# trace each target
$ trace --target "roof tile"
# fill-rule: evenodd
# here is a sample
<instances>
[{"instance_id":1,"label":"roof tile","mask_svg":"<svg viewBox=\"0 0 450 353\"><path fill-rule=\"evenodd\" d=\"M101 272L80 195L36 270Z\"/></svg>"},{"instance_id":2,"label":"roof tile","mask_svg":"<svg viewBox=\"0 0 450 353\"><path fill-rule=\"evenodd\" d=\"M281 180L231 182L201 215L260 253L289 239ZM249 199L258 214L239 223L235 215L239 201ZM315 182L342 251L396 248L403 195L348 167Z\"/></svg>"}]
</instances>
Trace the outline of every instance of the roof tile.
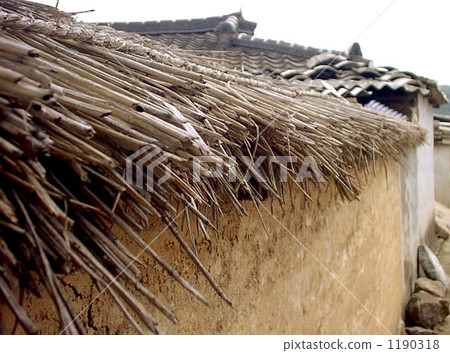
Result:
<instances>
[{"instance_id":1,"label":"roof tile","mask_svg":"<svg viewBox=\"0 0 450 353\"><path fill-rule=\"evenodd\" d=\"M360 46L356 42L352 47L350 54L340 53L336 51L328 51L275 40L266 40L254 37L253 33L256 23L245 20L240 13L202 19L122 24L116 23L109 24L114 28L146 34L172 47L194 51L199 54L224 59L230 67L248 71L253 74L266 74L279 75L285 79L302 81L310 78L331 80L352 81L347 85L351 96L366 95L366 90L377 91L384 89L414 93L419 92L428 96L433 105L437 106L446 102L445 96L440 91L435 82L406 71L400 71L395 68L387 66L376 68L372 67L370 61L363 58ZM213 32L216 27L229 22L234 24L235 32L227 45ZM223 47L228 47L224 52Z\"/></svg>"}]
</instances>

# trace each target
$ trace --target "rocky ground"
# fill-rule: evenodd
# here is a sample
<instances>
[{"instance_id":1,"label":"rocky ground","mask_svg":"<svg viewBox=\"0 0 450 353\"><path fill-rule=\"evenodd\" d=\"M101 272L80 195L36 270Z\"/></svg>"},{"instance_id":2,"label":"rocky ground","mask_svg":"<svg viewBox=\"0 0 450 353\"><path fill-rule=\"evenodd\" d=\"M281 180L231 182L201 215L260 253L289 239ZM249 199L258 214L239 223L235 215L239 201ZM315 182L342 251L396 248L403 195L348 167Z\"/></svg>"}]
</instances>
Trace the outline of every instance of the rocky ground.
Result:
<instances>
[{"instance_id":1,"label":"rocky ground","mask_svg":"<svg viewBox=\"0 0 450 353\"><path fill-rule=\"evenodd\" d=\"M428 246L424 244L420 245L418 249L418 256L420 267L420 274L415 283L414 293L409 300L406 309L406 333L412 335L445 335L450 334L450 312L449 308L450 298L450 282L449 278L450 272L450 209L436 202L435 209L435 214L436 236L429 242Z\"/></svg>"},{"instance_id":2,"label":"rocky ground","mask_svg":"<svg viewBox=\"0 0 450 353\"><path fill-rule=\"evenodd\" d=\"M446 273L450 275L450 236L442 244L438 252L438 258ZM450 314L441 325L439 325L435 330L440 334L450 335ZM450 300L450 291L447 291L447 300Z\"/></svg>"},{"instance_id":3,"label":"rocky ground","mask_svg":"<svg viewBox=\"0 0 450 353\"><path fill-rule=\"evenodd\" d=\"M431 242L430 247L437 256L439 261L446 273L446 274L450 276L450 209L447 208L436 202L436 233L437 237ZM450 315L445 318L446 319L432 330L441 335L450 335ZM447 290L446 298L450 303L450 290Z\"/></svg>"}]
</instances>

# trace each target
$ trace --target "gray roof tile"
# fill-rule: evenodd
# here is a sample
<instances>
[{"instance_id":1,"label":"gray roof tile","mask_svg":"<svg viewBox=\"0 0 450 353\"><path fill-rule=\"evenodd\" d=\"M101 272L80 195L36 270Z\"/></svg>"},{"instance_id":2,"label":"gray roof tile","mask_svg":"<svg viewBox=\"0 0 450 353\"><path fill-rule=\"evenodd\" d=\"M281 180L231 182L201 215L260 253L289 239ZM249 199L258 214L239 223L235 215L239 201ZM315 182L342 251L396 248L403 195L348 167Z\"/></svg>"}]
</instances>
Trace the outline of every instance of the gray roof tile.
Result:
<instances>
[{"instance_id":1,"label":"gray roof tile","mask_svg":"<svg viewBox=\"0 0 450 353\"><path fill-rule=\"evenodd\" d=\"M395 68L387 66L376 68L371 66L371 62L362 57L361 49L356 42L349 54L323 50L275 40L265 40L253 37L256 23L245 20L240 12L233 14L202 19L135 23L113 23L107 24L117 29L145 34L174 48L194 51L196 54L222 59L229 67L247 71L252 74L269 74L282 77L291 81L296 80L322 79L331 80L331 85L343 96L365 96L373 92L384 90L399 91L410 93L419 92L429 97L433 105L438 106L446 102L445 97L438 88L436 82L405 71L400 71ZM225 22L233 26L232 36L221 37L222 33L219 29ZM324 90L323 85L318 85L315 89ZM228 41L228 45L224 46L224 40Z\"/></svg>"}]
</instances>

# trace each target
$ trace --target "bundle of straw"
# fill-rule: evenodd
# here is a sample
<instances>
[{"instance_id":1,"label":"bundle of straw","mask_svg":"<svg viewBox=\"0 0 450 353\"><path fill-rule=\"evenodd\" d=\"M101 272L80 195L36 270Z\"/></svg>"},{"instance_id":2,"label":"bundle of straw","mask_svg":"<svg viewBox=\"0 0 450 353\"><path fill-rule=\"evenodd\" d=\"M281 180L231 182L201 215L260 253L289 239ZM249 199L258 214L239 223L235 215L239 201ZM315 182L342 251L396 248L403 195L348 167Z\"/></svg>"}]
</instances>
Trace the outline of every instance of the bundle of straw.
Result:
<instances>
[{"instance_id":1,"label":"bundle of straw","mask_svg":"<svg viewBox=\"0 0 450 353\"><path fill-rule=\"evenodd\" d=\"M0 2L0 293L27 333L36 333L38 329L13 293L17 285L39 295L35 277L30 272L35 271L56 305L64 334L84 333L83 325L64 295L59 274L78 268L89 274L97 286L108 291L139 333L158 332L157 323L145 306L127 287L127 282L175 323L175 315L139 280L141 263L117 237L112 229L113 224L119 227L187 290L204 303L206 299L140 237L139 233L147 223L149 214L159 216L215 290L227 303L231 303L178 230L176 206L181 203L187 212L195 215L204 234L216 229L213 221L199 209L220 209L223 202L232 202L239 214L246 213L239 196L243 193L258 203L264 192L282 201L281 172L265 161L258 169L251 164L261 156L290 156L302 161L308 156L313 156L326 179L336 181L343 196L350 199L357 198L360 186L354 175L356 170L368 167L375 158L398 158L406 151L423 142L425 133L415 125L396 120L340 99L304 91L304 87L281 84L264 77L257 78L220 67L216 62L177 53L146 38L105 28L75 22L70 16L49 7L17 0ZM154 188L148 191L126 182L127 157L142 148L153 156L149 163L162 156L165 161L154 169ZM199 182L194 182L193 158L207 156L218 162L203 166ZM288 166L288 175L309 198L305 182L294 181L300 166ZM220 162L228 172L215 178L208 177ZM235 168L227 168L230 156L236 160ZM170 174L170 180L158 186L158 180ZM256 182L249 182L244 177L248 172ZM141 322L135 320L129 309L136 312Z\"/></svg>"}]
</instances>

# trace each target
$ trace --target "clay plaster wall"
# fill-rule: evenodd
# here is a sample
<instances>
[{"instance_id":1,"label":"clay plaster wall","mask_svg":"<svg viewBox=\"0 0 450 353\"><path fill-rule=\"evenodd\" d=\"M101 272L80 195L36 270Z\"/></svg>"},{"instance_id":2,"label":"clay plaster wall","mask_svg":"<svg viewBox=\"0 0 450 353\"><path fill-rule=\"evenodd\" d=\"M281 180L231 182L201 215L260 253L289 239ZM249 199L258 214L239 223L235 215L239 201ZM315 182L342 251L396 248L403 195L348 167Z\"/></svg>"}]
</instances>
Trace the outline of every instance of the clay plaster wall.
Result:
<instances>
[{"instance_id":1,"label":"clay plaster wall","mask_svg":"<svg viewBox=\"0 0 450 353\"><path fill-rule=\"evenodd\" d=\"M436 201L447 207L450 207L450 146L446 144L439 143L434 145L434 162L435 184L435 197Z\"/></svg>"},{"instance_id":2,"label":"clay plaster wall","mask_svg":"<svg viewBox=\"0 0 450 353\"><path fill-rule=\"evenodd\" d=\"M426 98L418 94L416 102L416 106L413 110L412 121L417 123L428 131L425 143L414 150L412 150L401 160L401 183L402 205L402 226L403 224L402 237L403 241L402 248L402 253L404 272L405 289L404 294L404 304L408 300L412 292L414 282L417 277L417 251L418 245L427 242L434 233L434 195L435 191L434 166L434 159L433 114L432 107Z\"/></svg>"},{"instance_id":3,"label":"clay plaster wall","mask_svg":"<svg viewBox=\"0 0 450 353\"><path fill-rule=\"evenodd\" d=\"M381 163L375 168L376 176L370 177L359 201L342 201L333 185L324 184L319 188L311 187L311 195L315 201L308 203L297 188L286 194L286 204L281 207L277 201L266 200L260 210L270 234L265 233L255 209L248 203L249 215L239 219L229 204L223 208L224 217L220 218L218 235L211 234L212 241L201 240L198 245L199 257L233 302L233 307L227 306L213 291L206 281L182 252L179 245L167 231L162 233L152 246L166 257L178 270L206 296L211 305L205 306L186 292L151 260L145 256L141 258L149 267L142 281L154 292L163 298L176 315L179 321L176 325L172 324L155 309L150 308L160 323L161 333L174 334L380 334L395 333L402 309L403 280L401 258L401 219L398 163L388 161L385 169ZM108 295L103 294L80 316L91 334L122 334L135 333ZM48 298L38 299L26 294L25 305L44 333L54 334L59 332L56 316ZM81 311L99 292L84 275L76 274L64 277L68 294L77 311ZM157 222L153 229L144 235L150 243L164 228ZM3 307L1 311L9 330L12 325L11 317ZM265 210L273 211L274 218Z\"/></svg>"}]
</instances>

